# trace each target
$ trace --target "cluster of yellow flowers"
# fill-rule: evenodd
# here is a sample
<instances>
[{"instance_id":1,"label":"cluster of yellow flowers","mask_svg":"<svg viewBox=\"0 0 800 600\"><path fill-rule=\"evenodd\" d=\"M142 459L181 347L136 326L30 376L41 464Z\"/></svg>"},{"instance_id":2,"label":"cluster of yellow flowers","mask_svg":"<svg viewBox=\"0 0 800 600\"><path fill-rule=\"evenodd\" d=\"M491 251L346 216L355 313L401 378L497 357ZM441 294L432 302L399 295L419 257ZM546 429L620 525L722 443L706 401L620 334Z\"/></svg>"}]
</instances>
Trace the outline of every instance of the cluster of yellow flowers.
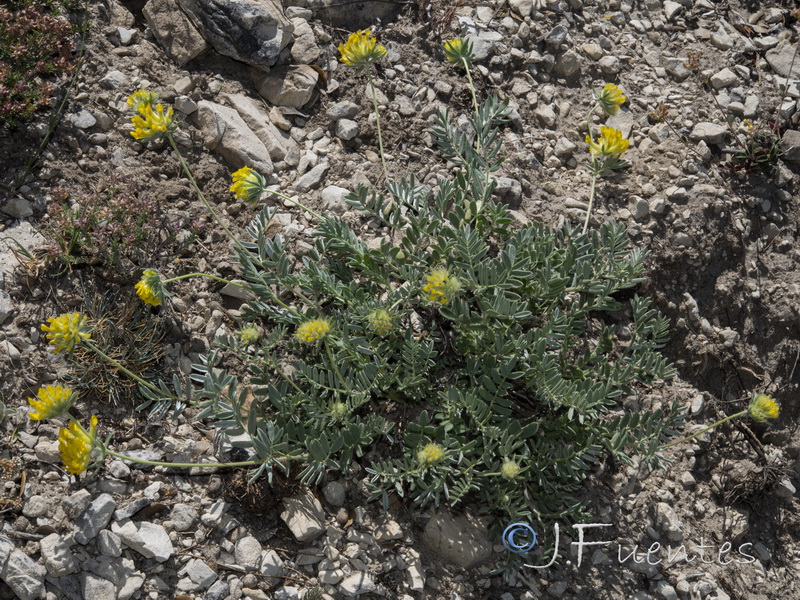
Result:
<instances>
[{"instance_id":1,"label":"cluster of yellow flowers","mask_svg":"<svg viewBox=\"0 0 800 600\"><path fill-rule=\"evenodd\" d=\"M163 302L165 292L162 285L158 272L152 269L146 269L143 273L142 278L135 286L135 290L140 299L146 304L153 306L160 306Z\"/></svg>"},{"instance_id":2,"label":"cluster of yellow flowers","mask_svg":"<svg viewBox=\"0 0 800 600\"><path fill-rule=\"evenodd\" d=\"M304 323L299 326L295 334L295 337L302 342L310 344L320 340L326 336L330 330L330 322L326 319L315 319Z\"/></svg>"},{"instance_id":3,"label":"cluster of yellow flowers","mask_svg":"<svg viewBox=\"0 0 800 600\"><path fill-rule=\"evenodd\" d=\"M176 125L173 121L173 110L171 106L165 111L162 103L154 104L158 98L155 93L141 89L136 91L127 99L127 103L137 114L132 117L132 122L135 128L131 136L138 140L146 142L157 139L175 130Z\"/></svg>"},{"instance_id":4,"label":"cluster of yellow flowers","mask_svg":"<svg viewBox=\"0 0 800 600\"><path fill-rule=\"evenodd\" d=\"M585 141L588 143L590 152L592 156L597 157L618 158L629 149L630 140L623 138L620 130L610 127L600 126L600 135L597 141L593 140L588 134Z\"/></svg>"},{"instance_id":5,"label":"cluster of yellow flowers","mask_svg":"<svg viewBox=\"0 0 800 600\"><path fill-rule=\"evenodd\" d=\"M42 324L41 329L46 332L49 342L55 346L54 352L70 351L81 341L90 339L90 329L86 321L85 316L78 312L72 312L49 318L47 325Z\"/></svg>"},{"instance_id":6,"label":"cluster of yellow flowers","mask_svg":"<svg viewBox=\"0 0 800 600\"><path fill-rule=\"evenodd\" d=\"M459 279L451 275L446 268L438 268L433 270L431 274L427 276L426 283L422 289L423 293L427 295L428 300L434 302L444 305L453 300L461 288L461 283Z\"/></svg>"},{"instance_id":7,"label":"cluster of yellow flowers","mask_svg":"<svg viewBox=\"0 0 800 600\"><path fill-rule=\"evenodd\" d=\"M748 413L756 422L764 422L768 419L775 419L779 416L780 408L779 404L772 398L763 394L757 394L751 401L748 407Z\"/></svg>"},{"instance_id":8,"label":"cluster of yellow flowers","mask_svg":"<svg viewBox=\"0 0 800 600\"><path fill-rule=\"evenodd\" d=\"M340 44L338 48L341 55L340 61L349 66L362 70L370 65L379 61L388 53L387 49L382 45L378 43L376 39L371 33L369 29L351 33L346 43Z\"/></svg>"},{"instance_id":9,"label":"cluster of yellow flowers","mask_svg":"<svg viewBox=\"0 0 800 600\"><path fill-rule=\"evenodd\" d=\"M445 457L445 450L438 444L431 442L422 447L417 453L417 460L421 465L425 466L439 462Z\"/></svg>"},{"instance_id":10,"label":"cluster of yellow flowers","mask_svg":"<svg viewBox=\"0 0 800 600\"><path fill-rule=\"evenodd\" d=\"M254 202L259 199L266 186L266 181L263 176L248 166L246 166L233 173L232 177L233 183L230 189L236 198L250 202Z\"/></svg>"},{"instance_id":11,"label":"cluster of yellow flowers","mask_svg":"<svg viewBox=\"0 0 800 600\"><path fill-rule=\"evenodd\" d=\"M393 315L387 309L375 309L367 315L368 328L378 335L385 336L392 330L394 323Z\"/></svg>"}]
</instances>

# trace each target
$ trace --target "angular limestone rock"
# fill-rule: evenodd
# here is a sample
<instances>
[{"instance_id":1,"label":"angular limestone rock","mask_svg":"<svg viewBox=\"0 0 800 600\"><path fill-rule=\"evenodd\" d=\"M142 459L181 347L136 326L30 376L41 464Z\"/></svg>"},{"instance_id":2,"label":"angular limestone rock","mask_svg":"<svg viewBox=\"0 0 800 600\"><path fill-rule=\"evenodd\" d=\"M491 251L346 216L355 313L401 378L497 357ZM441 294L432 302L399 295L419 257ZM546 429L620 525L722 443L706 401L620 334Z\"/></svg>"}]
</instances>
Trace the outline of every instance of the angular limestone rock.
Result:
<instances>
[{"instance_id":1,"label":"angular limestone rock","mask_svg":"<svg viewBox=\"0 0 800 600\"><path fill-rule=\"evenodd\" d=\"M143 14L154 35L161 46L166 52L178 65L182 65L210 49L210 45L206 42L187 16L182 12L176 0L150 0L143 9Z\"/></svg>"},{"instance_id":2,"label":"angular limestone rock","mask_svg":"<svg viewBox=\"0 0 800 600\"><path fill-rule=\"evenodd\" d=\"M227 161L232 168L238 169L244 166L249 166L268 178L273 172L273 166L268 149L248 126L236 110L208 101L200 101L198 105L197 119L206 147L210 150L218 153Z\"/></svg>"},{"instance_id":3,"label":"angular limestone rock","mask_svg":"<svg viewBox=\"0 0 800 600\"><path fill-rule=\"evenodd\" d=\"M264 73L254 70L250 73L260 95L273 105L296 108L300 108L310 101L319 78L318 72L310 66L304 65L283 67L274 69L269 73Z\"/></svg>"},{"instance_id":4,"label":"angular limestone rock","mask_svg":"<svg viewBox=\"0 0 800 600\"><path fill-rule=\"evenodd\" d=\"M269 67L276 63L279 53L292 41L293 27L291 23L284 15L281 3L277 0L176 0L201 34L214 48L220 54L256 67Z\"/></svg>"},{"instance_id":5,"label":"angular limestone rock","mask_svg":"<svg viewBox=\"0 0 800 600\"><path fill-rule=\"evenodd\" d=\"M485 529L473 523L464 515L454 517L446 512L439 511L434 514L427 524L421 540L432 550L447 560L466 569L476 567L489 559L492 553L492 547Z\"/></svg>"}]
</instances>

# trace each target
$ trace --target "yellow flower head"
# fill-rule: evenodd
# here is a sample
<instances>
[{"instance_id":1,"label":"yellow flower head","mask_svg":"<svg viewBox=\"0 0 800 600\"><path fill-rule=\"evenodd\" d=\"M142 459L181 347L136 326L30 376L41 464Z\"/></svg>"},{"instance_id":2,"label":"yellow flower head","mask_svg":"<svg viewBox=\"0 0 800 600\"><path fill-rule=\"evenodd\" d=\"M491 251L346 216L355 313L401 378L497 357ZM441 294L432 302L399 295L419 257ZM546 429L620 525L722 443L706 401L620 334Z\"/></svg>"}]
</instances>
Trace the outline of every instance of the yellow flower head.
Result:
<instances>
[{"instance_id":1,"label":"yellow flower head","mask_svg":"<svg viewBox=\"0 0 800 600\"><path fill-rule=\"evenodd\" d=\"M130 133L133 138L146 142L156 139L174 130L173 118L173 110L170 106L165 113L163 105L159 103L154 108L152 104L142 105L139 109L139 114L132 117L132 122L136 129Z\"/></svg>"},{"instance_id":2,"label":"yellow flower head","mask_svg":"<svg viewBox=\"0 0 800 600\"><path fill-rule=\"evenodd\" d=\"M611 157L618 158L629 149L630 140L623 138L620 130L611 127L601 126L599 139L595 142L588 134L585 139L589 146L589 151L593 156L602 157Z\"/></svg>"},{"instance_id":3,"label":"yellow flower head","mask_svg":"<svg viewBox=\"0 0 800 600\"><path fill-rule=\"evenodd\" d=\"M394 317L388 310L381 308L371 311L367 316L367 320L369 329L378 335L383 336L387 335L392 330L394 323Z\"/></svg>"},{"instance_id":4,"label":"yellow flower head","mask_svg":"<svg viewBox=\"0 0 800 600\"><path fill-rule=\"evenodd\" d=\"M346 43L340 44L338 48L341 55L340 61L351 67L361 70L382 59L388 53L387 49L376 41L375 37L371 35L370 30L358 30L357 32L350 34Z\"/></svg>"},{"instance_id":5,"label":"yellow flower head","mask_svg":"<svg viewBox=\"0 0 800 600\"><path fill-rule=\"evenodd\" d=\"M28 413L29 418L33 420L39 420L55 418L61 415L69 409L75 398L74 394L68 387L48 385L37 390L37 396L38 400L33 398L28 398L28 402L33 411Z\"/></svg>"},{"instance_id":6,"label":"yellow flower head","mask_svg":"<svg viewBox=\"0 0 800 600\"><path fill-rule=\"evenodd\" d=\"M258 340L260 336L260 331L256 325L249 325L240 330L240 337L242 344L247 345L251 345L255 344Z\"/></svg>"},{"instance_id":7,"label":"yellow flower head","mask_svg":"<svg viewBox=\"0 0 800 600\"><path fill-rule=\"evenodd\" d=\"M86 317L78 312L61 314L57 317L52 317L48 319L48 324L42 324L41 329L46 332L49 342L55 346L54 352L71 351L78 342L90 339L90 329L86 321Z\"/></svg>"},{"instance_id":8,"label":"yellow flower head","mask_svg":"<svg viewBox=\"0 0 800 600\"><path fill-rule=\"evenodd\" d=\"M751 417L758 422L764 422L768 419L774 419L778 417L780 408L779 404L773 399L768 396L761 394L757 394L751 401L748 407L748 411Z\"/></svg>"},{"instance_id":9,"label":"yellow flower head","mask_svg":"<svg viewBox=\"0 0 800 600\"><path fill-rule=\"evenodd\" d=\"M445 451L441 446L432 442L427 444L417 452L417 461L423 466L436 463L442 460L445 456Z\"/></svg>"},{"instance_id":10,"label":"yellow flower head","mask_svg":"<svg viewBox=\"0 0 800 600\"><path fill-rule=\"evenodd\" d=\"M86 470L90 460L92 449L95 443L95 433L98 421L96 416L92 416L90 430L87 434L76 421L70 420L67 428L59 428L59 452L67 471L72 474L77 475Z\"/></svg>"},{"instance_id":11,"label":"yellow flower head","mask_svg":"<svg viewBox=\"0 0 800 600\"><path fill-rule=\"evenodd\" d=\"M141 89L139 89L129 96L126 103L136 112L143 114L147 107L149 107L157 101L158 97L156 93Z\"/></svg>"},{"instance_id":12,"label":"yellow flower head","mask_svg":"<svg viewBox=\"0 0 800 600\"><path fill-rule=\"evenodd\" d=\"M341 402L337 402L332 405L331 410L331 414L333 418L337 421L342 421L349 415L350 411L348 407L345 403Z\"/></svg>"},{"instance_id":13,"label":"yellow flower head","mask_svg":"<svg viewBox=\"0 0 800 600\"><path fill-rule=\"evenodd\" d=\"M298 327L295 337L302 342L307 343L313 343L325 337L330 330L330 322L326 319L317 319L315 320L307 321Z\"/></svg>"},{"instance_id":14,"label":"yellow flower head","mask_svg":"<svg viewBox=\"0 0 800 600\"><path fill-rule=\"evenodd\" d=\"M233 173L232 178L233 183L230 189L234 194L236 198L249 202L254 202L259 199L266 185L266 181L263 176L249 167L246 166Z\"/></svg>"},{"instance_id":15,"label":"yellow flower head","mask_svg":"<svg viewBox=\"0 0 800 600\"><path fill-rule=\"evenodd\" d=\"M431 274L426 277L426 284L422 289L423 293L426 294L429 301L436 302L443 305L451 301L461 288L461 284L458 278L450 275L446 268L438 268L433 270Z\"/></svg>"},{"instance_id":16,"label":"yellow flower head","mask_svg":"<svg viewBox=\"0 0 800 600\"><path fill-rule=\"evenodd\" d=\"M519 465L513 460L505 460L501 468L501 476L506 479L511 480L515 478L520 473L521 469Z\"/></svg>"},{"instance_id":17,"label":"yellow flower head","mask_svg":"<svg viewBox=\"0 0 800 600\"><path fill-rule=\"evenodd\" d=\"M135 284L135 289L137 294L144 303L153 306L158 306L162 304L165 296L165 292L159 275L157 271L150 269L146 269L143 273L141 280Z\"/></svg>"},{"instance_id":18,"label":"yellow flower head","mask_svg":"<svg viewBox=\"0 0 800 600\"><path fill-rule=\"evenodd\" d=\"M600 94L596 96L598 103L603 110L605 114L610 116L616 114L620 106L625 103L627 99L620 87L614 84L606 84Z\"/></svg>"},{"instance_id":19,"label":"yellow flower head","mask_svg":"<svg viewBox=\"0 0 800 600\"><path fill-rule=\"evenodd\" d=\"M444 42L443 48L446 60L451 63L464 67L471 65L474 59L473 49L471 41L467 39L455 39Z\"/></svg>"}]
</instances>

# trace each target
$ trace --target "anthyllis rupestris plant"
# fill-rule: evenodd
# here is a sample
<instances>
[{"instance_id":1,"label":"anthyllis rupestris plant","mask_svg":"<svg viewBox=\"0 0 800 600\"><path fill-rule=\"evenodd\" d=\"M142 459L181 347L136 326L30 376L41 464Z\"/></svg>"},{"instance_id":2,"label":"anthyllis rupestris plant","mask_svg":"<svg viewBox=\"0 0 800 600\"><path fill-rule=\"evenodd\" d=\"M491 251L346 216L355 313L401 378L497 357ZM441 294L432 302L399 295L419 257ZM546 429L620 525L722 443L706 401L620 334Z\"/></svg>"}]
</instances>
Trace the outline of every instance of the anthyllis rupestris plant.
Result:
<instances>
[{"instance_id":1,"label":"anthyllis rupestris plant","mask_svg":"<svg viewBox=\"0 0 800 600\"><path fill-rule=\"evenodd\" d=\"M631 164L621 158L624 153L628 150L630 141L624 138L620 130L605 125L600 127L599 137L595 138L592 129L592 117L599 108L607 116L612 116L616 114L620 106L628 100L620 88L614 84L606 84L600 93L593 92L596 100L587 116L587 134L585 139L589 147L590 159L590 168L592 175L589 204L582 232L587 233L596 192L597 178L627 167Z\"/></svg>"},{"instance_id":2,"label":"anthyllis rupestris plant","mask_svg":"<svg viewBox=\"0 0 800 600\"><path fill-rule=\"evenodd\" d=\"M374 110L376 119L376 131L378 139L380 155L385 178L388 182L388 171L385 158L377 97L373 79L372 66L384 58L388 52L386 48L378 42L368 29L358 31L349 35L348 40L344 43L339 45L340 61L360 72L366 72L371 90Z\"/></svg>"},{"instance_id":3,"label":"anthyllis rupestris plant","mask_svg":"<svg viewBox=\"0 0 800 600\"><path fill-rule=\"evenodd\" d=\"M471 40L458 38L447 41L443 44L443 48L446 60L450 63L457 65L464 69L467 76L470 90L472 97L474 109L477 111L479 107L475 88L471 73L471 67L474 60L474 54Z\"/></svg>"}]
</instances>

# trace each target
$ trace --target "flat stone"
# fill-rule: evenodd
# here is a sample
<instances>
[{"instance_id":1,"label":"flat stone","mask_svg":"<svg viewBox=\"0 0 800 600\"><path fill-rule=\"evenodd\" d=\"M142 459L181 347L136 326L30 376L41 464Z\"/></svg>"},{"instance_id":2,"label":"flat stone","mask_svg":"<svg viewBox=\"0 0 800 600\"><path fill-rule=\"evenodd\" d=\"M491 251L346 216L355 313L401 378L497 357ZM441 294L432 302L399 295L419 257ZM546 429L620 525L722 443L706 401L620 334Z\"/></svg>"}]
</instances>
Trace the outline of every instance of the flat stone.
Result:
<instances>
[{"instance_id":1,"label":"flat stone","mask_svg":"<svg viewBox=\"0 0 800 600\"><path fill-rule=\"evenodd\" d=\"M340 582L338 588L339 592L348 597L354 597L363 594L371 593L376 591L377 587L371 576L365 572L355 572L344 579Z\"/></svg>"},{"instance_id":2,"label":"flat stone","mask_svg":"<svg viewBox=\"0 0 800 600\"><path fill-rule=\"evenodd\" d=\"M313 64L319 57L321 50L317 44L315 35L312 28L306 19L300 17L290 18L294 31L291 49L292 62L296 64Z\"/></svg>"},{"instance_id":3,"label":"flat stone","mask_svg":"<svg viewBox=\"0 0 800 600\"><path fill-rule=\"evenodd\" d=\"M246 569L253 570L258 569L261 559L262 549L261 545L255 537L251 536L245 536L238 539L234 548L234 556L238 565Z\"/></svg>"},{"instance_id":4,"label":"flat stone","mask_svg":"<svg viewBox=\"0 0 800 600\"><path fill-rule=\"evenodd\" d=\"M782 144L784 152L782 159L789 162L796 163L800 163L800 131L793 129L787 129L782 137Z\"/></svg>"},{"instance_id":5,"label":"flat stone","mask_svg":"<svg viewBox=\"0 0 800 600\"><path fill-rule=\"evenodd\" d=\"M270 177L273 172L273 165L267 148L248 126L236 110L210 101L199 101L198 106L198 123L201 129L204 143L209 150L219 153L228 163L235 170L245 166L251 167L266 177Z\"/></svg>"},{"instance_id":6,"label":"flat stone","mask_svg":"<svg viewBox=\"0 0 800 600\"><path fill-rule=\"evenodd\" d=\"M13 549L10 553L0 576L6 584L14 593L19 600L33 600L44 595L44 578L47 573L46 568L18 549Z\"/></svg>"},{"instance_id":7,"label":"flat stone","mask_svg":"<svg viewBox=\"0 0 800 600\"><path fill-rule=\"evenodd\" d=\"M111 557L119 557L122 553L121 539L114 533L107 529L105 529L100 531L97 537L98 548L103 555Z\"/></svg>"},{"instance_id":8,"label":"flat stone","mask_svg":"<svg viewBox=\"0 0 800 600\"><path fill-rule=\"evenodd\" d=\"M724 140L729 130L725 126L707 122L702 122L696 124L689 136L693 141L704 141L709 144L721 144Z\"/></svg>"},{"instance_id":9,"label":"flat stone","mask_svg":"<svg viewBox=\"0 0 800 600\"><path fill-rule=\"evenodd\" d=\"M16 310L9 294L4 290L0 289L0 325L2 325ZM0 273L0 282L3 280L2 273Z\"/></svg>"},{"instance_id":10,"label":"flat stone","mask_svg":"<svg viewBox=\"0 0 800 600\"><path fill-rule=\"evenodd\" d=\"M360 113L360 106L350 100L344 100L334 104L326 110L326 115L333 120L343 119L341 118L352 119Z\"/></svg>"},{"instance_id":11,"label":"flat stone","mask_svg":"<svg viewBox=\"0 0 800 600\"><path fill-rule=\"evenodd\" d=\"M682 524L673 508L668 503L660 502L655 506L654 524L656 529L665 536L669 541L679 541L683 540Z\"/></svg>"},{"instance_id":12,"label":"flat stone","mask_svg":"<svg viewBox=\"0 0 800 600\"><path fill-rule=\"evenodd\" d=\"M211 47L205 40L179 6L177 0L149 0L145 5L142 12L150 28L159 44L178 65L183 65L193 59L209 50Z\"/></svg>"},{"instance_id":13,"label":"flat stone","mask_svg":"<svg viewBox=\"0 0 800 600\"><path fill-rule=\"evenodd\" d=\"M680 4L671 0L665 0L663 5L665 16L668 21L672 21L676 19L683 11L684 7Z\"/></svg>"},{"instance_id":14,"label":"flat stone","mask_svg":"<svg viewBox=\"0 0 800 600\"><path fill-rule=\"evenodd\" d=\"M565 52L558 57L555 64L555 73L559 76L569 79L575 76L580 72L582 64L581 55L571 49Z\"/></svg>"},{"instance_id":15,"label":"flat stone","mask_svg":"<svg viewBox=\"0 0 800 600\"><path fill-rule=\"evenodd\" d=\"M182 571L187 576L196 584L203 589L209 588L217 579L217 575L202 559L193 559L187 563L186 567Z\"/></svg>"},{"instance_id":16,"label":"flat stone","mask_svg":"<svg viewBox=\"0 0 800 600\"><path fill-rule=\"evenodd\" d=\"M283 500L284 509L280 516L290 529L295 538L299 541L305 542L315 539L325 531L325 516L321 505L314 495L309 491L302 495L290 497Z\"/></svg>"},{"instance_id":17,"label":"flat stone","mask_svg":"<svg viewBox=\"0 0 800 600\"><path fill-rule=\"evenodd\" d=\"M68 517L75 518L86 510L91 502L91 493L85 489L80 489L69 496L61 500L61 506Z\"/></svg>"},{"instance_id":18,"label":"flat stone","mask_svg":"<svg viewBox=\"0 0 800 600\"><path fill-rule=\"evenodd\" d=\"M347 189L335 186L329 186L322 191L323 206L328 210L337 214L343 214L348 207L345 201L345 197L350 193ZM340 507L344 505L346 498L346 494L344 486L339 481L331 481L322 489L326 502L332 506L336 507Z\"/></svg>"},{"instance_id":19,"label":"flat stone","mask_svg":"<svg viewBox=\"0 0 800 600\"><path fill-rule=\"evenodd\" d=\"M710 81L711 85L715 89L727 88L738 83L740 78L729 68L725 68L711 76Z\"/></svg>"},{"instance_id":20,"label":"flat stone","mask_svg":"<svg viewBox=\"0 0 800 600\"><path fill-rule=\"evenodd\" d=\"M359 134L359 128L358 123L349 119L341 119L336 122L335 129L335 134L337 138L347 141L351 140Z\"/></svg>"},{"instance_id":21,"label":"flat stone","mask_svg":"<svg viewBox=\"0 0 800 600\"><path fill-rule=\"evenodd\" d=\"M110 520L116 507L116 502L110 494L105 493L98 496L80 516L74 521L74 540L80 544L84 545L96 537L100 530L106 527Z\"/></svg>"},{"instance_id":22,"label":"flat stone","mask_svg":"<svg viewBox=\"0 0 800 600\"><path fill-rule=\"evenodd\" d=\"M40 551L44 565L49 575L53 577L61 577L72 573L77 570L77 563L71 550L68 539L56 533L52 533L39 541Z\"/></svg>"},{"instance_id":23,"label":"flat stone","mask_svg":"<svg viewBox=\"0 0 800 600\"><path fill-rule=\"evenodd\" d=\"M329 163L325 162L316 166L298 179L294 184L295 189L300 192L306 192L319 186L322 182L329 169Z\"/></svg>"},{"instance_id":24,"label":"flat stone","mask_svg":"<svg viewBox=\"0 0 800 600\"><path fill-rule=\"evenodd\" d=\"M152 499L145 497L141 497L133 500L123 507L117 509L114 513L114 520L121 521L132 517L141 510L152 503Z\"/></svg>"},{"instance_id":25,"label":"flat stone","mask_svg":"<svg viewBox=\"0 0 800 600\"><path fill-rule=\"evenodd\" d=\"M93 127L97 122L97 121L93 114L89 110L83 109L76 114L71 117L72 122L74 126L80 129L87 129Z\"/></svg>"},{"instance_id":26,"label":"flat stone","mask_svg":"<svg viewBox=\"0 0 800 600\"><path fill-rule=\"evenodd\" d=\"M118 70L111 70L97 82L98 84L105 89L117 89L126 87L128 84L128 78L125 74Z\"/></svg>"},{"instance_id":27,"label":"flat stone","mask_svg":"<svg viewBox=\"0 0 800 600\"><path fill-rule=\"evenodd\" d=\"M268 550L263 552L261 557L259 571L262 574L268 576L267 581L270 585L275 585L280 582L279 578L285 573L285 568L282 560L278 554L273 550Z\"/></svg>"},{"instance_id":28,"label":"flat stone","mask_svg":"<svg viewBox=\"0 0 800 600\"><path fill-rule=\"evenodd\" d=\"M285 160L288 154L293 151L298 151L298 144L287 132L283 131L274 124L268 114L250 98L241 94L228 94L223 97L237 112L250 129L267 149L271 160L275 162Z\"/></svg>"},{"instance_id":29,"label":"flat stone","mask_svg":"<svg viewBox=\"0 0 800 600\"><path fill-rule=\"evenodd\" d=\"M83 594L83 598L95 600L117 600L117 590L115 584L105 579L91 573L85 572L81 574L81 586Z\"/></svg>"},{"instance_id":30,"label":"flat stone","mask_svg":"<svg viewBox=\"0 0 800 600\"><path fill-rule=\"evenodd\" d=\"M800 79L800 61L794 58L796 44L787 40L766 51L765 58L770 67L780 76L792 79Z\"/></svg>"},{"instance_id":31,"label":"flat stone","mask_svg":"<svg viewBox=\"0 0 800 600\"><path fill-rule=\"evenodd\" d=\"M322 190L321 198L323 207L327 213L331 214L342 215L350 208L345 199L351 193L347 189L336 186L328 186ZM326 485L323 489L323 494L327 502L333 506L338 507L344 504L345 493L344 488L339 482L333 481Z\"/></svg>"},{"instance_id":32,"label":"flat stone","mask_svg":"<svg viewBox=\"0 0 800 600\"><path fill-rule=\"evenodd\" d=\"M445 559L465 569L471 569L489 560L492 553L492 547L485 529L473 523L464 514L454 518L450 513L442 511L436 511L426 525L422 538L423 542L432 550Z\"/></svg>"},{"instance_id":33,"label":"flat stone","mask_svg":"<svg viewBox=\"0 0 800 600\"><path fill-rule=\"evenodd\" d=\"M259 94L273 105L294 108L301 108L311 100L319 78L319 72L307 65L277 67L268 73L264 73L256 70L251 70L251 76Z\"/></svg>"},{"instance_id":34,"label":"flat stone","mask_svg":"<svg viewBox=\"0 0 800 600\"><path fill-rule=\"evenodd\" d=\"M176 0L181 8L196 25L203 38L219 53L244 63L257 67L269 67L275 64L280 53L292 40L293 27L290 21L285 17L281 3L277 0Z\"/></svg>"},{"instance_id":35,"label":"flat stone","mask_svg":"<svg viewBox=\"0 0 800 600\"><path fill-rule=\"evenodd\" d=\"M169 559L174 553L174 547L166 531L162 526L148 522L139 522L127 521L122 524L116 522L112 523L112 532L119 536L123 544L142 554L146 558L153 558L158 562L163 562Z\"/></svg>"}]
</instances>

